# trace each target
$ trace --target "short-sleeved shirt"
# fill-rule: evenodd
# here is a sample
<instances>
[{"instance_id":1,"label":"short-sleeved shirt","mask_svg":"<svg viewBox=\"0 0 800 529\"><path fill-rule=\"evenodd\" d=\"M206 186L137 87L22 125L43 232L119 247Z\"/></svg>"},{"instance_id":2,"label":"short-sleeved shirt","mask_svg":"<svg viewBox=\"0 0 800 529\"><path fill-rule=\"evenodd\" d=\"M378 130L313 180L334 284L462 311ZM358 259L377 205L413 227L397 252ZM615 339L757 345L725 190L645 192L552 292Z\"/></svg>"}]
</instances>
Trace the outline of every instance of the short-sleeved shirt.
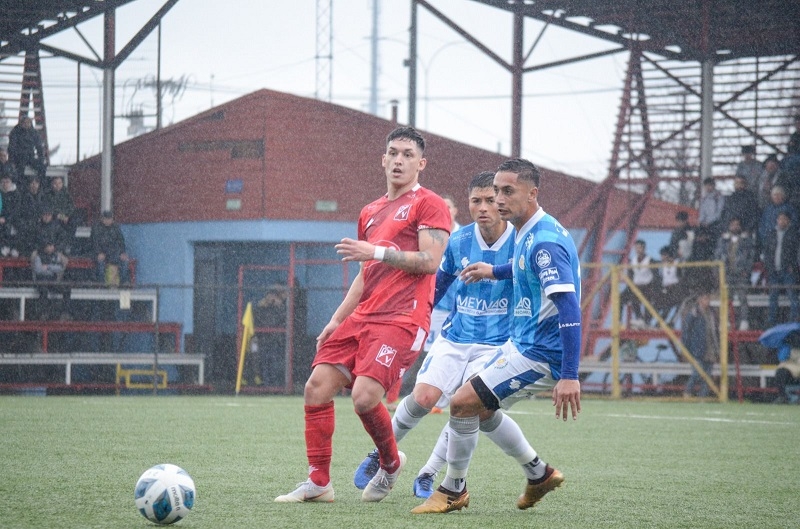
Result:
<instances>
[{"instance_id":1,"label":"short-sleeved shirt","mask_svg":"<svg viewBox=\"0 0 800 529\"><path fill-rule=\"evenodd\" d=\"M475 283L467 284L457 278L447 292L454 292L454 306L442 328L442 334L447 340L462 344L473 344L500 345L507 341L510 334L511 316L513 305L513 286L511 281L484 279ZM467 265L478 262L484 262L494 265L503 265L512 262L514 254L514 228L510 223L501 237L490 246L484 240L477 225L473 223L452 234L439 269L452 276L458 276Z\"/></svg>"},{"instance_id":2,"label":"short-sleeved shirt","mask_svg":"<svg viewBox=\"0 0 800 529\"><path fill-rule=\"evenodd\" d=\"M560 378L561 363L563 351L559 328L558 312L553 302L547 297L558 292L575 292L580 303L580 267L577 250L573 240L566 229L555 219L540 208L517 234L514 261L513 279L514 287L514 317L511 340L518 350L525 356L533 360L548 363L556 380Z\"/></svg>"},{"instance_id":3,"label":"short-sleeved shirt","mask_svg":"<svg viewBox=\"0 0 800 529\"><path fill-rule=\"evenodd\" d=\"M358 224L358 238L374 244L401 251L419 251L418 231L428 229L442 230L449 233L451 223L449 211L444 200L433 192L418 185L394 200L389 200L386 195L364 207L361 212ZM357 320L377 322L392 322L402 325L413 324L428 330L430 323L435 281L435 274L411 274L379 261L371 260L363 264L364 287L358 306L351 316Z\"/></svg>"}]
</instances>

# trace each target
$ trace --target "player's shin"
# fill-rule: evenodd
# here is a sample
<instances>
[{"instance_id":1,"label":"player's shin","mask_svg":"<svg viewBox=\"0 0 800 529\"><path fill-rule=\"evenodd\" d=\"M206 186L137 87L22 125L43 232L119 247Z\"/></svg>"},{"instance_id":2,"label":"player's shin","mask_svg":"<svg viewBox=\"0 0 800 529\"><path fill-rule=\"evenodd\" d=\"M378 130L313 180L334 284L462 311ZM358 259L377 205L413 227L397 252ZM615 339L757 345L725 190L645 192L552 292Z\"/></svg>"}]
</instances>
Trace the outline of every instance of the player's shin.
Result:
<instances>
[{"instance_id":1,"label":"player's shin","mask_svg":"<svg viewBox=\"0 0 800 529\"><path fill-rule=\"evenodd\" d=\"M392 419L392 427L397 442L401 441L409 431L416 427L419 423L431 410L418 404L412 395L408 395L400 402Z\"/></svg>"},{"instance_id":2,"label":"player's shin","mask_svg":"<svg viewBox=\"0 0 800 529\"><path fill-rule=\"evenodd\" d=\"M449 434L447 457L448 467L447 474L441 485L448 490L455 492L459 492L465 488L466 477L470 461L477 445L478 438L479 422L478 416L464 418L451 416L449 424L451 430Z\"/></svg>"}]
</instances>

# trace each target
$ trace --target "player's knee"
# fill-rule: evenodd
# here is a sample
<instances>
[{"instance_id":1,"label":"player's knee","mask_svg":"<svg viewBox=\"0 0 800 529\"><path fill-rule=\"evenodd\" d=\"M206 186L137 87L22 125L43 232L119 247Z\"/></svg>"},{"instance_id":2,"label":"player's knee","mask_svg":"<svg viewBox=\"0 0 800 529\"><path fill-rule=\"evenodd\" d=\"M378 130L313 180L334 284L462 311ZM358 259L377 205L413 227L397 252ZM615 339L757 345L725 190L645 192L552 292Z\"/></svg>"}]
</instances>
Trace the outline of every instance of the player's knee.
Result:
<instances>
[{"instance_id":1,"label":"player's knee","mask_svg":"<svg viewBox=\"0 0 800 529\"><path fill-rule=\"evenodd\" d=\"M428 410L432 409L438 402L442 395L442 392L435 387L424 384L418 384L414 389L412 393L413 398L419 406Z\"/></svg>"},{"instance_id":2,"label":"player's knee","mask_svg":"<svg viewBox=\"0 0 800 529\"><path fill-rule=\"evenodd\" d=\"M481 405L480 401L470 385L466 384L458 390L451 400L450 405L450 415L456 417L469 417L474 416L480 411Z\"/></svg>"},{"instance_id":3,"label":"player's knee","mask_svg":"<svg viewBox=\"0 0 800 529\"><path fill-rule=\"evenodd\" d=\"M316 367L304 386L304 403L307 405L320 405L329 402L340 388L333 384L329 378L320 374Z\"/></svg>"},{"instance_id":4,"label":"player's knee","mask_svg":"<svg viewBox=\"0 0 800 529\"><path fill-rule=\"evenodd\" d=\"M355 391L351 394L355 413L360 414L367 413L380 403L381 397L364 391L360 392Z\"/></svg>"}]
</instances>

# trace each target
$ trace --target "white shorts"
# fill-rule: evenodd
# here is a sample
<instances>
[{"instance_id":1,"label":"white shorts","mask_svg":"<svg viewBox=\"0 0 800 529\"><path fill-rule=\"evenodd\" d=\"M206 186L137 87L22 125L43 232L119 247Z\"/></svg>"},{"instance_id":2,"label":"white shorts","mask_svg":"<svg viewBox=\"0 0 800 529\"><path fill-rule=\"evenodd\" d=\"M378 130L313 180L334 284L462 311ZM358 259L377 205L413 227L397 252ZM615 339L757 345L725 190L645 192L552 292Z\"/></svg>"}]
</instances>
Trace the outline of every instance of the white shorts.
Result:
<instances>
[{"instance_id":1,"label":"white shorts","mask_svg":"<svg viewBox=\"0 0 800 529\"><path fill-rule=\"evenodd\" d=\"M424 351L430 351L433 344L440 335L442 327L450 312L439 309L432 309L431 315L430 328L428 336L423 348Z\"/></svg>"},{"instance_id":2,"label":"white shorts","mask_svg":"<svg viewBox=\"0 0 800 529\"><path fill-rule=\"evenodd\" d=\"M477 375L498 400L501 408L508 409L517 401L531 399L538 393L553 389L557 381L553 379L549 364L532 360L522 355L516 348L510 340L500 347L501 355L493 360L488 366Z\"/></svg>"},{"instance_id":3,"label":"white shorts","mask_svg":"<svg viewBox=\"0 0 800 529\"><path fill-rule=\"evenodd\" d=\"M461 344L450 341L440 335L436 340L426 356L417 374L416 383L424 383L437 388L442 392L442 396L437 403L437 407L444 408L448 406L450 399L459 387L471 377L485 368L499 353L499 347L495 345L471 344Z\"/></svg>"}]
</instances>

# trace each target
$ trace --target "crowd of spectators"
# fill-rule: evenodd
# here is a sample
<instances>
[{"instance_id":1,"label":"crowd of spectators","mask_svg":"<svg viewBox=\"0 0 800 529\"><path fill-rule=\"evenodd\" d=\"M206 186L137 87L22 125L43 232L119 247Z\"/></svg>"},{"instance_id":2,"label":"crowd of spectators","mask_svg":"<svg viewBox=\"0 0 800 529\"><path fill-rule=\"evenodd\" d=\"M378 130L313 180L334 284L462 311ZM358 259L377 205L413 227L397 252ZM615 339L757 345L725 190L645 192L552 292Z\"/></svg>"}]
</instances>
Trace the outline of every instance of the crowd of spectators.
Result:
<instances>
[{"instance_id":1,"label":"crowd of spectators","mask_svg":"<svg viewBox=\"0 0 800 529\"><path fill-rule=\"evenodd\" d=\"M692 226L686 211L678 212L669 244L660 250L660 267L651 269L635 268L630 271L633 282L652 303L662 317L669 318L683 301L716 288L716 276L711 269L676 267L676 263L718 260L725 264L725 277L735 308L735 323L739 330L751 329L751 317L748 296L754 287L767 288L769 301L765 327L800 319L800 197L800 114L795 119L796 130L792 135L783 159L773 154L759 162L754 145L742 147L742 159L736 168L733 192L726 197L717 187L717 181L707 177L703 182L696 225ZM622 307L629 306L633 326L644 324L645 314L636 297L626 289L621 294ZM629 264L656 264L645 251L645 242L636 241ZM788 314L779 309L780 296L784 293L789 299Z\"/></svg>"},{"instance_id":2,"label":"crowd of spectators","mask_svg":"<svg viewBox=\"0 0 800 529\"><path fill-rule=\"evenodd\" d=\"M77 208L62 176L47 176L47 153L39 135L30 118L24 117L9 133L8 151L0 149L0 258L17 258L30 260L30 278L37 284L49 284L48 288L39 287L40 299L48 299L53 292L60 293L59 298L68 300L70 290L53 287L52 283L75 281L115 285L130 283L129 262L124 237L111 212L104 210L92 228L90 239L76 240L76 230L87 221L85 214ZM73 277L64 276L70 257L90 257L94 262L87 276ZM55 309L42 312L59 312Z\"/></svg>"}]
</instances>

